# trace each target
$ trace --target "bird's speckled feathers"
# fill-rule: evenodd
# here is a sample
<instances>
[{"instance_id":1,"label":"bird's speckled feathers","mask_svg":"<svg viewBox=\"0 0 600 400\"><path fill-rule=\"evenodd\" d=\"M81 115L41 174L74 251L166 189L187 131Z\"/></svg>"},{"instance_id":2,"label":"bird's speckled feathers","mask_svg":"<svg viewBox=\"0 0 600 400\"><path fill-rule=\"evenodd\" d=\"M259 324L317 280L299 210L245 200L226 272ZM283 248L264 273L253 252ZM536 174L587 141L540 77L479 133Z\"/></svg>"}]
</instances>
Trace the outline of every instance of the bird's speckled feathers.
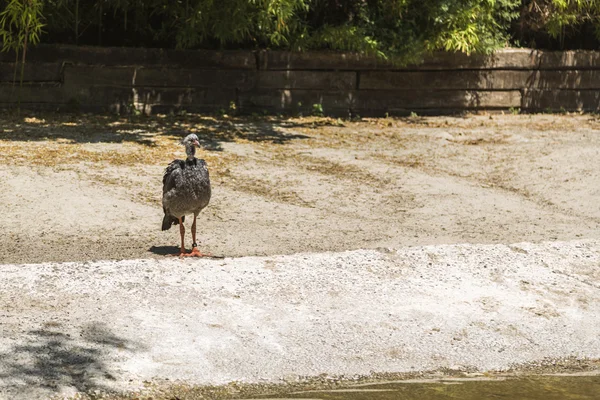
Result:
<instances>
[{"instance_id":1,"label":"bird's speckled feathers","mask_svg":"<svg viewBox=\"0 0 600 400\"><path fill-rule=\"evenodd\" d=\"M188 214L194 214L196 217L200 211L208 205L211 195L211 188L208 167L205 161L194 157L193 144L191 146L186 143L186 140L191 137L190 142L197 141L196 135L188 135L184 142L188 156L187 160L174 160L167 167L163 176L163 197L162 201L165 214L162 229L164 230L169 229L172 224L178 223L178 218L182 218Z\"/></svg>"}]
</instances>

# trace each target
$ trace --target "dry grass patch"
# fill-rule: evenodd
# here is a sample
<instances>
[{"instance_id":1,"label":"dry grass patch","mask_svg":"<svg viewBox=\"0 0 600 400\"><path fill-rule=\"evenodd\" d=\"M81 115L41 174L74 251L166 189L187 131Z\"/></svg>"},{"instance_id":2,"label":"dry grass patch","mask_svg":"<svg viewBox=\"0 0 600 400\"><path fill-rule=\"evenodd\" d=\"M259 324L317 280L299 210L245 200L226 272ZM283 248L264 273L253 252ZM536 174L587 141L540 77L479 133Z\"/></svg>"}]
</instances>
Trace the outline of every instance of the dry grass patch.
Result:
<instances>
[{"instance_id":1,"label":"dry grass patch","mask_svg":"<svg viewBox=\"0 0 600 400\"><path fill-rule=\"evenodd\" d=\"M118 166L147 164L154 165L164 165L176 158L184 158L184 152L178 141L190 132L198 132L206 141L207 150L201 151L199 156L205 158L213 168L219 169L227 163L233 161L229 156L211 148L211 142L235 140L235 134L230 134L213 118L194 117L187 121L181 121L173 118L159 117L138 118L130 119L112 116L47 114L42 116L18 118L9 115L0 120L0 162L8 164L53 166L78 162L105 163Z\"/></svg>"}]
</instances>

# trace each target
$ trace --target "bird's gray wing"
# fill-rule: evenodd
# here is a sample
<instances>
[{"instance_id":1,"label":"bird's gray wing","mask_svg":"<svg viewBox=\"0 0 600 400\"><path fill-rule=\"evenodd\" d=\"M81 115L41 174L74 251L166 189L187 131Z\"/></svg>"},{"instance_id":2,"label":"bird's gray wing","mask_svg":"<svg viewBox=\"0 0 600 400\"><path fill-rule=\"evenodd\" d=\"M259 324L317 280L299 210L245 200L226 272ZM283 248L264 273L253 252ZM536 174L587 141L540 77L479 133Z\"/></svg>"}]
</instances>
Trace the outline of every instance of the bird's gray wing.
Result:
<instances>
[{"instance_id":1,"label":"bird's gray wing","mask_svg":"<svg viewBox=\"0 0 600 400\"><path fill-rule=\"evenodd\" d=\"M163 177L163 194L167 192L176 187L179 179L178 179L181 175L181 171L185 166L185 162L182 160L174 160L169 164L165 170Z\"/></svg>"}]
</instances>

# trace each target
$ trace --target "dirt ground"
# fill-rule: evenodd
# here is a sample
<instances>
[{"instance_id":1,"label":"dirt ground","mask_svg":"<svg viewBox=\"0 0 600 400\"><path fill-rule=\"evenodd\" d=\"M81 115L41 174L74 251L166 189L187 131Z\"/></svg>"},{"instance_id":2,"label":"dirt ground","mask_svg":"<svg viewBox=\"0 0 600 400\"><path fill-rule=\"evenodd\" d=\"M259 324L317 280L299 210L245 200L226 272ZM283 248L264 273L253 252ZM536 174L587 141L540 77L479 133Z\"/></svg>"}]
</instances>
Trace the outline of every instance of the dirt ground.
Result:
<instances>
[{"instance_id":1,"label":"dirt ground","mask_svg":"<svg viewBox=\"0 0 600 400\"><path fill-rule=\"evenodd\" d=\"M184 115L128 118L109 116L37 114L18 117L4 114L0 120L0 264L117 259L160 258L178 249L178 229L160 232L162 171L172 159L185 157L178 140L189 132L198 133L204 147L198 154L209 163L213 192L211 203L198 218L200 249L224 257L283 254L450 243L505 243L600 238L600 117L593 115L488 115L348 121L314 117L294 118ZM191 245L189 230L185 241Z\"/></svg>"}]
</instances>

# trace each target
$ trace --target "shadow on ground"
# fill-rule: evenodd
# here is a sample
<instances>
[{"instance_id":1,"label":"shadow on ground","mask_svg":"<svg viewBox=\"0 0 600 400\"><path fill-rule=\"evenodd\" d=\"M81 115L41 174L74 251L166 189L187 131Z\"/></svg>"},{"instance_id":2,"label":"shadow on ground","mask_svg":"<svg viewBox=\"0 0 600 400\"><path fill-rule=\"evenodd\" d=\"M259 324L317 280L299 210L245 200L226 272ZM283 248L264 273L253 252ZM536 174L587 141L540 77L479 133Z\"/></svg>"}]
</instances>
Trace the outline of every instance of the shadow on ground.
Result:
<instances>
[{"instance_id":1,"label":"shadow on ground","mask_svg":"<svg viewBox=\"0 0 600 400\"><path fill-rule=\"evenodd\" d=\"M180 249L180 248L176 246L172 246L167 245L163 246L152 246L147 250L154 254L164 256L169 256L174 255L179 253Z\"/></svg>"},{"instance_id":2,"label":"shadow on ground","mask_svg":"<svg viewBox=\"0 0 600 400\"><path fill-rule=\"evenodd\" d=\"M264 142L283 144L294 139L307 139L307 135L286 133L281 128L299 125L284 118L274 117L228 117L191 114L184 116L132 116L128 117L84 114L46 114L41 113L18 117L10 114L5 114L0 122L0 140L23 141L62 140L71 143L134 143L152 147L157 144L156 139L161 137L170 140L178 140L190 133L196 133L205 149L211 151L222 151L222 143L242 139L254 142Z\"/></svg>"},{"instance_id":3,"label":"shadow on ground","mask_svg":"<svg viewBox=\"0 0 600 400\"><path fill-rule=\"evenodd\" d=\"M180 251L180 248L176 246L170 246L152 246L147 250L154 254L164 256L166 257L179 255ZM226 257L223 255L216 255L208 253L207 252L203 258L218 259L223 259ZM189 252L192 250L188 247L185 251Z\"/></svg>"},{"instance_id":4,"label":"shadow on ground","mask_svg":"<svg viewBox=\"0 0 600 400\"><path fill-rule=\"evenodd\" d=\"M8 352L0 355L0 393L7 391L16 398L20 396L34 396L33 392L40 391L53 393L68 387L83 392L95 390L107 391L106 382L115 381L117 372L111 370L105 360L112 358L112 353L117 351L121 354L138 352L142 350L139 346L115 335L103 324L97 323L85 326L77 338L60 331L58 327L48 323L43 329L30 331L23 343L15 346Z\"/></svg>"}]
</instances>

